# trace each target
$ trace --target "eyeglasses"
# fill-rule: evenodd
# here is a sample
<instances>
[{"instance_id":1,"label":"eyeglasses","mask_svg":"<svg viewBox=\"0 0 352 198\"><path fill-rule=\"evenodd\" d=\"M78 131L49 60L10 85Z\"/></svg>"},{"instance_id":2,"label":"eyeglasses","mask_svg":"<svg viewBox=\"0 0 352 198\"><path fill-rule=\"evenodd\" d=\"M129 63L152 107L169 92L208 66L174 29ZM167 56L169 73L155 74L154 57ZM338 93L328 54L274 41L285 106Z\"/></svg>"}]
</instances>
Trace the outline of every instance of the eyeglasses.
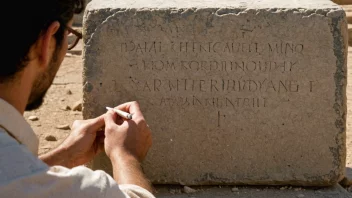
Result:
<instances>
[{"instance_id":1,"label":"eyeglasses","mask_svg":"<svg viewBox=\"0 0 352 198\"><path fill-rule=\"evenodd\" d=\"M66 27L69 32L70 33L74 34L76 37L76 38L74 42L68 45L68 50L70 50L74 48L78 43L81 38L82 40L83 35L82 37L82 33L81 33L76 30L72 29L73 28L66 26L68 27Z\"/></svg>"}]
</instances>

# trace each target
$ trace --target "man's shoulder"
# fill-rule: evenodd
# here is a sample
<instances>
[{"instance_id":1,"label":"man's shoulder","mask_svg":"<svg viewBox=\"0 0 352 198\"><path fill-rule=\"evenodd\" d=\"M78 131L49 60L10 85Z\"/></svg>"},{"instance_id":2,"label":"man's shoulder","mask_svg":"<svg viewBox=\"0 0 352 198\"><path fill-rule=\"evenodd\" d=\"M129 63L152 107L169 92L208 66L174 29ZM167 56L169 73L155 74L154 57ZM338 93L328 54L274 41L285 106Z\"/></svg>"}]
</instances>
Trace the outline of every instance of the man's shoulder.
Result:
<instances>
[{"instance_id":1,"label":"man's shoulder","mask_svg":"<svg viewBox=\"0 0 352 198\"><path fill-rule=\"evenodd\" d=\"M27 148L27 147L21 144L8 134L4 129L0 128L0 185L13 181L19 178L34 174L38 172L45 171L48 169L48 166L31 153Z\"/></svg>"}]
</instances>

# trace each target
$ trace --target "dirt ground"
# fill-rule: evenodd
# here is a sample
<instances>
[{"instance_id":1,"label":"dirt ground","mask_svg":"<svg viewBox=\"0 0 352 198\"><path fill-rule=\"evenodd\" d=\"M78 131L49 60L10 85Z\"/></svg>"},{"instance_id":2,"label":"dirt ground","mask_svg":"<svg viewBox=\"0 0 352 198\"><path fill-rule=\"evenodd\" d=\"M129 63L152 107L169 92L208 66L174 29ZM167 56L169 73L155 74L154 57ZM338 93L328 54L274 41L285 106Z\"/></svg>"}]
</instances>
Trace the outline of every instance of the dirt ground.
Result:
<instances>
[{"instance_id":1,"label":"dirt ground","mask_svg":"<svg viewBox=\"0 0 352 198\"><path fill-rule=\"evenodd\" d=\"M63 63L55 79L53 84L48 91L43 105L37 110L25 112L24 116L28 122L32 127L39 138L40 143L39 154L44 153L55 147L63 141L70 132L70 128L58 129L64 125L71 126L74 120L82 119L82 112L72 110L76 104L81 102L82 98L82 71L83 67L82 60L82 41L80 41L79 45L67 53ZM352 102L352 78L348 78L347 93L347 103L348 107L347 122L347 167L352 168ZM348 60L348 76L351 76L352 68L352 47L349 47ZM31 116L36 116L38 120L33 121L28 118Z\"/></svg>"}]
</instances>

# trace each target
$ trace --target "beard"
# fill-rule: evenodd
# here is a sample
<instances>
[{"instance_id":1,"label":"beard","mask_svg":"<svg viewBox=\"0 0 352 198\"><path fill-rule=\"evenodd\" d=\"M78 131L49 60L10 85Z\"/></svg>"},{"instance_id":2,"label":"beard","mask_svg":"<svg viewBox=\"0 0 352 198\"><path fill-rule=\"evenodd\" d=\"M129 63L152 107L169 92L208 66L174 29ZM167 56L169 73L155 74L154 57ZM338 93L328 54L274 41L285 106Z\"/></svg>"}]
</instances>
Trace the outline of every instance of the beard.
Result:
<instances>
[{"instance_id":1,"label":"beard","mask_svg":"<svg viewBox=\"0 0 352 198\"><path fill-rule=\"evenodd\" d=\"M49 62L48 68L47 71L42 74L37 78L36 79L33 84L31 93L25 110L27 111L31 111L37 109L43 104L44 100L44 98L54 79L61 63L58 60L58 49L56 49L53 54L52 58Z\"/></svg>"},{"instance_id":2,"label":"beard","mask_svg":"<svg viewBox=\"0 0 352 198\"><path fill-rule=\"evenodd\" d=\"M25 110L27 111L31 111L39 108L44 102L44 98L46 94L47 90L46 90L40 95L36 96L36 98L32 101L31 101L28 103L27 104Z\"/></svg>"}]
</instances>

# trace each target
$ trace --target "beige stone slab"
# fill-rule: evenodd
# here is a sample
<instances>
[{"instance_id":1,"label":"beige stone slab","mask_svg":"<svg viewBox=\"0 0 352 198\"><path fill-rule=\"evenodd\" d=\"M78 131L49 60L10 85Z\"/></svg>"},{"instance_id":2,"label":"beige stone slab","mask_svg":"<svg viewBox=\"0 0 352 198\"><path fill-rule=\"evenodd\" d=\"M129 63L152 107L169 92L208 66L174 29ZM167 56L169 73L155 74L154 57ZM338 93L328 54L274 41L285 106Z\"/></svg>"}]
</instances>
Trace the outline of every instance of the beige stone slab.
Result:
<instances>
[{"instance_id":1,"label":"beige stone slab","mask_svg":"<svg viewBox=\"0 0 352 198\"><path fill-rule=\"evenodd\" d=\"M345 13L342 8L328 1L230 1L174 1L120 1L96 0L88 5L84 23L84 105L83 114L86 119L105 113L105 107L133 100L139 102L148 123L152 130L154 143L143 166L148 177L154 184L183 184L187 185L210 184L252 184L329 185L337 183L344 177L346 152L346 63L348 34ZM100 156L90 165L94 169L104 169L111 174L111 165L106 156Z\"/></svg>"},{"instance_id":2,"label":"beige stone slab","mask_svg":"<svg viewBox=\"0 0 352 198\"><path fill-rule=\"evenodd\" d=\"M158 192L156 194L156 198L188 198L192 197L197 198L352 198L351 193L350 193L339 185L336 185L332 187L320 188L312 188L290 187L268 187L237 187L233 190L234 187L201 187L194 187L197 192L189 194L185 193L184 192L182 187L157 187Z\"/></svg>"}]
</instances>

